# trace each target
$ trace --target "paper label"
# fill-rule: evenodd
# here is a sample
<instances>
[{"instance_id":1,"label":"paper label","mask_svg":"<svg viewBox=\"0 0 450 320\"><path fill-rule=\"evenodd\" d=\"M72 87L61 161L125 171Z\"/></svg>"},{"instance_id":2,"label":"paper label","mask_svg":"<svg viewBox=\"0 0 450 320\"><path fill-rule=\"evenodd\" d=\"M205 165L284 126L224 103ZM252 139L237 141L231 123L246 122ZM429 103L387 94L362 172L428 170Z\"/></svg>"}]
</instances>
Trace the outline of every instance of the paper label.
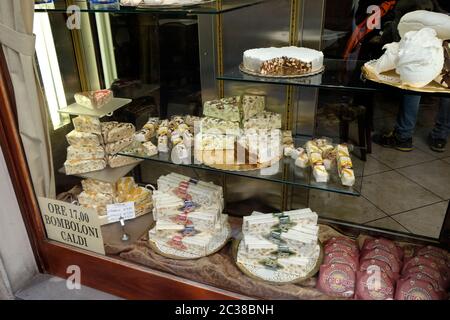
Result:
<instances>
[{"instance_id":1,"label":"paper label","mask_svg":"<svg viewBox=\"0 0 450 320\"><path fill-rule=\"evenodd\" d=\"M105 254L100 222L97 213L94 209L90 209L57 200L40 197L38 198L42 216L48 238L60 242L101 254Z\"/></svg>"},{"instance_id":2,"label":"paper label","mask_svg":"<svg viewBox=\"0 0 450 320\"><path fill-rule=\"evenodd\" d=\"M135 213L135 209L134 202L128 202L124 203L120 203L112 204L107 205L107 218L109 223L116 222L120 220L122 218L124 218L124 220L134 219L136 217Z\"/></svg>"}]
</instances>

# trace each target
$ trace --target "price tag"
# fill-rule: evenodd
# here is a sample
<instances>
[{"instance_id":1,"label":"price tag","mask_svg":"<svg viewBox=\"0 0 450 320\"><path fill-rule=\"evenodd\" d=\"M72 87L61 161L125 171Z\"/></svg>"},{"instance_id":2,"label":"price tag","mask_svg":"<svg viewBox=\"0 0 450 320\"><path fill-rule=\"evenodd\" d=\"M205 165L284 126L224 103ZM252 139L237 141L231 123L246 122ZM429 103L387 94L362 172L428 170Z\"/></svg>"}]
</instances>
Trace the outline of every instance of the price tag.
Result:
<instances>
[{"instance_id":1,"label":"price tag","mask_svg":"<svg viewBox=\"0 0 450 320\"><path fill-rule=\"evenodd\" d=\"M122 217L126 220L132 219L136 217L135 213L135 209L134 202L127 202L125 203L121 203L111 204L107 205L107 218L109 223L115 222L119 221Z\"/></svg>"}]
</instances>

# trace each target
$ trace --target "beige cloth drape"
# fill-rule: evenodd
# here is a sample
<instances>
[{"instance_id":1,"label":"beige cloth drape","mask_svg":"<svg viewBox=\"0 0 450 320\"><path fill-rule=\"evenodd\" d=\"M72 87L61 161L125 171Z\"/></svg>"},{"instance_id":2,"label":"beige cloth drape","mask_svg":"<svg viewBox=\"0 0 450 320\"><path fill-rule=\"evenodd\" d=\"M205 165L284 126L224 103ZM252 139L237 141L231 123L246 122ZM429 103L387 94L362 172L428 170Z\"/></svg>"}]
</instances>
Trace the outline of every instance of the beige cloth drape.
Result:
<instances>
[{"instance_id":1,"label":"beige cloth drape","mask_svg":"<svg viewBox=\"0 0 450 320\"><path fill-rule=\"evenodd\" d=\"M33 33L34 0L0 0L0 43L2 44L12 81L15 95L20 133L35 191L37 196L55 197L54 180L50 143L47 127L47 113L41 91L37 84L36 78L34 57L35 51L35 37Z\"/></svg>"}]
</instances>

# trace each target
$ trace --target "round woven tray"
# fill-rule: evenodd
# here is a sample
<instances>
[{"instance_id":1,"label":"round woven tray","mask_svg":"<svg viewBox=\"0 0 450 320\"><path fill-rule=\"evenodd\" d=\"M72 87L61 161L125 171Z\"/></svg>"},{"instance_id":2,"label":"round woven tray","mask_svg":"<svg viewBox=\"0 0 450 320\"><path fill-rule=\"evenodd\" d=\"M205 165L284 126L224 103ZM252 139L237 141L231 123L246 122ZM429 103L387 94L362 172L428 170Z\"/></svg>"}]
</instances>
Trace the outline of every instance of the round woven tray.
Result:
<instances>
[{"instance_id":1,"label":"round woven tray","mask_svg":"<svg viewBox=\"0 0 450 320\"><path fill-rule=\"evenodd\" d=\"M225 226L223 240L209 252L205 255L196 255L179 250L173 248L163 244L157 242L149 238L149 246L156 252L162 256L172 259L179 260L194 260L217 253L219 251L228 243L231 238L231 227L228 222Z\"/></svg>"},{"instance_id":2,"label":"round woven tray","mask_svg":"<svg viewBox=\"0 0 450 320\"><path fill-rule=\"evenodd\" d=\"M266 74L264 75L258 72L252 71L247 69L242 65L244 64L240 64L239 69L242 72L250 75L255 76L266 78L287 78L285 79L294 78L299 78L308 77L322 73L325 69L325 66L315 71L308 73L301 74L295 75L274 75Z\"/></svg>"},{"instance_id":3,"label":"round woven tray","mask_svg":"<svg viewBox=\"0 0 450 320\"><path fill-rule=\"evenodd\" d=\"M322 242L318 241L320 248L320 253L318 259L316 263L308 273L302 277L299 277L295 279L290 281L280 282L273 281L262 278L255 274L250 271L245 265L238 262L237 259L239 247L240 243L241 243L241 239L233 239L232 250L233 258L237 266L243 273L251 278L279 285L291 283L300 283L314 276L319 270L322 263L324 254L323 249ZM275 273L283 271L272 271ZM260 269L265 269L262 265Z\"/></svg>"},{"instance_id":4,"label":"round woven tray","mask_svg":"<svg viewBox=\"0 0 450 320\"><path fill-rule=\"evenodd\" d=\"M380 74L376 74L374 67L376 60L373 60L366 63L362 68L362 75L368 80L378 83L387 85L401 89L406 90L418 92L431 93L450 93L450 89L444 87L438 83L434 81L422 88L416 88L406 85L402 83L400 77L394 70Z\"/></svg>"}]
</instances>

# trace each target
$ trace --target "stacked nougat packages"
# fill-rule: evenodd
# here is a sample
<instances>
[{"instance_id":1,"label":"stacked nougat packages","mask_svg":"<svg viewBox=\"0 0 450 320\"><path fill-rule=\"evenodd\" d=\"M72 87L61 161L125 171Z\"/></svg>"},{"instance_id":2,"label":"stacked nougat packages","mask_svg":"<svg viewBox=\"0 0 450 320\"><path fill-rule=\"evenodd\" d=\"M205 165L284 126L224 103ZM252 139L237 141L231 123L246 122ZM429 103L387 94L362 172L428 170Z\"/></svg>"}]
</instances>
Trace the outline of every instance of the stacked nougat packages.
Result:
<instances>
[{"instance_id":1,"label":"stacked nougat packages","mask_svg":"<svg viewBox=\"0 0 450 320\"><path fill-rule=\"evenodd\" d=\"M318 236L319 228L317 224L318 215L309 209L301 209L275 214L263 214L255 212L251 215L243 218L243 238L240 251L238 255L238 262L252 265L256 267L266 267L270 269L295 274L303 274L305 270L309 269L315 264L320 253L320 246L318 243Z\"/></svg>"},{"instance_id":2,"label":"stacked nougat packages","mask_svg":"<svg viewBox=\"0 0 450 320\"><path fill-rule=\"evenodd\" d=\"M66 174L80 174L104 169L108 165L112 168L121 167L140 161L130 157L116 155L121 152L137 153L141 151L142 147L140 143L134 142L133 136L135 132L135 128L131 123L107 122L101 123L98 117L83 116L73 117L74 130L66 135L67 140L70 145L67 150L67 159L64 165Z\"/></svg>"},{"instance_id":3,"label":"stacked nougat packages","mask_svg":"<svg viewBox=\"0 0 450 320\"><path fill-rule=\"evenodd\" d=\"M195 144L196 149L202 151L225 150L235 150L236 147L241 148L252 154L251 159L256 159L255 162L266 162L279 157L279 141L277 141L277 146L273 152L267 152L267 149L271 148L271 132L276 131L273 135L279 140L279 130L281 127L281 115L279 114L265 111L265 96L261 95L255 95L245 94L241 96L237 96L205 102L203 109L204 118L200 121L199 131L197 129ZM269 137L269 139L262 140L257 137ZM245 162L250 161L247 157ZM249 150L251 146L254 150Z\"/></svg>"},{"instance_id":4,"label":"stacked nougat packages","mask_svg":"<svg viewBox=\"0 0 450 320\"><path fill-rule=\"evenodd\" d=\"M172 173L158 178L158 190L153 193L153 201L154 205L153 214L156 224L154 228L149 232L149 238L154 241L176 249L200 256L205 256L215 248L217 239L224 233L224 229L228 219L228 215L222 214L223 206L223 195L222 188L211 183L196 180L179 174Z\"/></svg>"},{"instance_id":5,"label":"stacked nougat packages","mask_svg":"<svg viewBox=\"0 0 450 320\"><path fill-rule=\"evenodd\" d=\"M103 140L101 132L101 125L99 119L95 117L83 116L77 116L79 117L73 118L74 130L69 133L66 136L69 146L67 149L67 158L64 164L66 173L67 175L75 174L79 174L94 171L101 170L106 167L105 150L103 146Z\"/></svg>"},{"instance_id":6,"label":"stacked nougat packages","mask_svg":"<svg viewBox=\"0 0 450 320\"><path fill-rule=\"evenodd\" d=\"M148 213L152 211L152 192L146 188L138 186L132 177L125 177L120 179L117 183L104 182L99 180L89 179L82 180L82 184L83 190L78 197L78 201L80 205L88 208L92 208L96 210L99 216L103 216L107 214L106 206L110 204L130 202L134 202L136 217Z\"/></svg>"},{"instance_id":7,"label":"stacked nougat packages","mask_svg":"<svg viewBox=\"0 0 450 320\"><path fill-rule=\"evenodd\" d=\"M101 127L103 139L105 144L105 149L107 156L108 165L112 168L120 167L132 164L140 161L134 158L121 155L118 155L119 152L134 154L139 153L142 147L140 143L134 141L135 128L133 124L129 123L122 123L114 121L102 123Z\"/></svg>"}]
</instances>

